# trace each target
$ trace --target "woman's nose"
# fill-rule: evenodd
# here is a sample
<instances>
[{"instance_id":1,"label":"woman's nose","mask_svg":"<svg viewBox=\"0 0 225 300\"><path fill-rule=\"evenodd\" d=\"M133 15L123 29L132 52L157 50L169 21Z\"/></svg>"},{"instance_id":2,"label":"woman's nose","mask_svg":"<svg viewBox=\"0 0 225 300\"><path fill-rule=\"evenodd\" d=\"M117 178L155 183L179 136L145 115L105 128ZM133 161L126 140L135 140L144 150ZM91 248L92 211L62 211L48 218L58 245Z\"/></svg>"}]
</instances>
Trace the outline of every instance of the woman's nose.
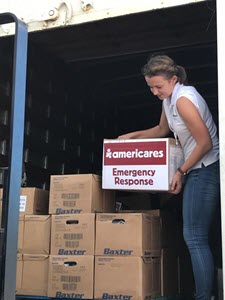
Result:
<instances>
[{"instance_id":1,"label":"woman's nose","mask_svg":"<svg viewBox=\"0 0 225 300\"><path fill-rule=\"evenodd\" d=\"M157 95L158 92L156 88L152 88L151 91L154 95Z\"/></svg>"}]
</instances>

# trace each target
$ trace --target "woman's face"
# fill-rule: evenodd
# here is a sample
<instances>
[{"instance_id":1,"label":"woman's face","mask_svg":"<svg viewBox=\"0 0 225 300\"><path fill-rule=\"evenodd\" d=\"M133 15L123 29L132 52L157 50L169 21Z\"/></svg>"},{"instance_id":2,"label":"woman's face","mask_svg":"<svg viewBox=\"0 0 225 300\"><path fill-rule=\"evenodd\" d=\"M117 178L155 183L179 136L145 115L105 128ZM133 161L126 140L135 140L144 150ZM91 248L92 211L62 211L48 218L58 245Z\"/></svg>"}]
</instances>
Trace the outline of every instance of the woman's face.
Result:
<instances>
[{"instance_id":1,"label":"woman's face","mask_svg":"<svg viewBox=\"0 0 225 300\"><path fill-rule=\"evenodd\" d=\"M168 79L161 75L157 75L159 76L147 77L146 75L145 79L147 83L147 84L150 88L151 92L161 100L163 100L166 98L171 96L175 85L177 81L178 77L174 75L172 78Z\"/></svg>"}]
</instances>

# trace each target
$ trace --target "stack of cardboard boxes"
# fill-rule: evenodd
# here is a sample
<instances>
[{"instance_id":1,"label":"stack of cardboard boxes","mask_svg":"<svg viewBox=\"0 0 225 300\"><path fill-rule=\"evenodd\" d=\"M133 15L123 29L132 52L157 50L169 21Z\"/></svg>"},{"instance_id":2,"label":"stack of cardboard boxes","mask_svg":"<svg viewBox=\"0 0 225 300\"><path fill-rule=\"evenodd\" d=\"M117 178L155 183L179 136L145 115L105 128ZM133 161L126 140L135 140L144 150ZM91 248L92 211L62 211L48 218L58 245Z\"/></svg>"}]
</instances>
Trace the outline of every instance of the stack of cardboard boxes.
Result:
<instances>
[{"instance_id":1,"label":"stack of cardboard boxes","mask_svg":"<svg viewBox=\"0 0 225 300\"><path fill-rule=\"evenodd\" d=\"M159 218L147 213L120 213L116 214L98 214L96 218L96 247L95 270L95 299L117 299L114 297L126 297L126 299L149 299L160 295L160 253Z\"/></svg>"},{"instance_id":2,"label":"stack of cardboard boxes","mask_svg":"<svg viewBox=\"0 0 225 300\"><path fill-rule=\"evenodd\" d=\"M170 214L163 213L158 210L153 210L146 212L127 212L115 214L97 214L96 219L95 286L95 299L115 299L109 297L119 297L126 295L130 299L148 299L160 296L178 295L177 251L174 232L172 232L176 227L175 221Z\"/></svg>"},{"instance_id":3,"label":"stack of cardboard boxes","mask_svg":"<svg viewBox=\"0 0 225 300\"><path fill-rule=\"evenodd\" d=\"M58 298L97 299L130 299L137 300L148 299L160 296L169 296L178 294L186 288L183 284L186 280L182 267L187 261L185 256L179 255L182 251L182 236L179 231L176 220L172 214L158 210L151 210L151 197L148 191L168 191L174 169L182 163L182 151L175 141L170 139L150 140L105 140L103 154L103 177L92 174L56 175L51 176L50 183L50 192L33 188L21 188L18 246L17 285L17 294L43 296ZM127 211L115 212L115 194L114 190L137 191L148 192L147 202L142 196L134 200L139 202L139 209L143 208L147 211Z\"/></svg>"},{"instance_id":4,"label":"stack of cardboard boxes","mask_svg":"<svg viewBox=\"0 0 225 300\"><path fill-rule=\"evenodd\" d=\"M26 188L21 190L21 206L19 227L17 277L17 294L26 295L46 296L56 298L99 299L132 299L136 300L175 295L179 293L178 262L180 261L178 253L179 245L176 220L172 214L158 210L138 211L127 211L115 212L115 192L101 189L101 177L91 174L83 174L81 175L69 175L51 176L50 193L34 188ZM25 209L22 204L24 200L26 202ZM47 203L49 197L49 208ZM44 205L40 209L40 204Z\"/></svg>"},{"instance_id":5,"label":"stack of cardboard boxes","mask_svg":"<svg viewBox=\"0 0 225 300\"><path fill-rule=\"evenodd\" d=\"M19 227L18 234L18 244L17 267L17 280L16 293L26 295L36 295L47 296L48 265L48 261L50 250L50 217L48 214L49 192L41 189L33 188L21 188L20 205Z\"/></svg>"},{"instance_id":6,"label":"stack of cardboard boxes","mask_svg":"<svg viewBox=\"0 0 225 300\"><path fill-rule=\"evenodd\" d=\"M53 297L62 298L93 299L94 291L94 265L95 243L95 212L111 212L115 210L115 203L114 192L101 190L101 177L91 174L82 174L80 175L51 176L50 189L50 193L49 212L52 216L51 239L51 251L49 267L48 296Z\"/></svg>"},{"instance_id":7,"label":"stack of cardboard boxes","mask_svg":"<svg viewBox=\"0 0 225 300\"><path fill-rule=\"evenodd\" d=\"M75 175L51 176L49 210L51 217L51 245L49 265L48 296L64 298L68 297L88 299L114 299L111 297L131 297L136 300L164 295L176 295L178 291L178 278L176 241L174 231L176 231L176 223L172 215L156 210L141 212L127 212L115 213L115 201L114 192L101 189L101 177L91 174Z\"/></svg>"}]
</instances>

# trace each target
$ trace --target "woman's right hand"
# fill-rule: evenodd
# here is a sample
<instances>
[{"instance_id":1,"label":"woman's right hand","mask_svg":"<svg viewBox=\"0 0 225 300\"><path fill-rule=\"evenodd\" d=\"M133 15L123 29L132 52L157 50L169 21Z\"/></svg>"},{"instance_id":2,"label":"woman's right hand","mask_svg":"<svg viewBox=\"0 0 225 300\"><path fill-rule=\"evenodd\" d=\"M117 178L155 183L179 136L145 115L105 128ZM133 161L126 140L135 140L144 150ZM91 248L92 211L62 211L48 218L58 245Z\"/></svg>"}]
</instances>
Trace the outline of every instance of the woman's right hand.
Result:
<instances>
[{"instance_id":1,"label":"woman's right hand","mask_svg":"<svg viewBox=\"0 0 225 300\"><path fill-rule=\"evenodd\" d=\"M183 175L181 175L177 170L173 176L172 182L170 188L170 193L174 194L178 194L181 191L182 187L182 179Z\"/></svg>"},{"instance_id":2,"label":"woman's right hand","mask_svg":"<svg viewBox=\"0 0 225 300\"><path fill-rule=\"evenodd\" d=\"M124 134L117 137L117 139L123 140L127 139L131 139L132 138L131 134L132 136L132 133L126 133L128 134Z\"/></svg>"}]
</instances>

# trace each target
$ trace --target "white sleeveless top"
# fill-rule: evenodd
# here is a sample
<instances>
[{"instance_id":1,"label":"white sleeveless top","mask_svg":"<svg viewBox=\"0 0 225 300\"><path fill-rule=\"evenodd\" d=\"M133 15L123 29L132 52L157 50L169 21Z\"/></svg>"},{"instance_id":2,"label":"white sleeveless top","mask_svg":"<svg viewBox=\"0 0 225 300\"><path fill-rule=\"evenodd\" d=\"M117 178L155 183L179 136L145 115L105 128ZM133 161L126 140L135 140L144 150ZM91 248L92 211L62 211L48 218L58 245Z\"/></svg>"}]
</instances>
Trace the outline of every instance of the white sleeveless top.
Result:
<instances>
[{"instance_id":1,"label":"white sleeveless top","mask_svg":"<svg viewBox=\"0 0 225 300\"><path fill-rule=\"evenodd\" d=\"M185 86L179 83L176 83L171 98L167 98L163 100L163 103L169 127L174 133L175 138L179 137L178 138L182 148L184 152L184 156L185 160L187 160L194 148L196 143L190 132L186 126L183 120L179 114L176 107L176 103L179 98L183 96L189 99L197 108L205 124L209 131L212 141L213 146L211 150L197 163L188 171L198 168L201 168L202 163L206 166L211 164L215 162L219 159L219 142L217 134L217 129L212 117L211 113L205 101L195 88L191 86Z\"/></svg>"}]
</instances>

